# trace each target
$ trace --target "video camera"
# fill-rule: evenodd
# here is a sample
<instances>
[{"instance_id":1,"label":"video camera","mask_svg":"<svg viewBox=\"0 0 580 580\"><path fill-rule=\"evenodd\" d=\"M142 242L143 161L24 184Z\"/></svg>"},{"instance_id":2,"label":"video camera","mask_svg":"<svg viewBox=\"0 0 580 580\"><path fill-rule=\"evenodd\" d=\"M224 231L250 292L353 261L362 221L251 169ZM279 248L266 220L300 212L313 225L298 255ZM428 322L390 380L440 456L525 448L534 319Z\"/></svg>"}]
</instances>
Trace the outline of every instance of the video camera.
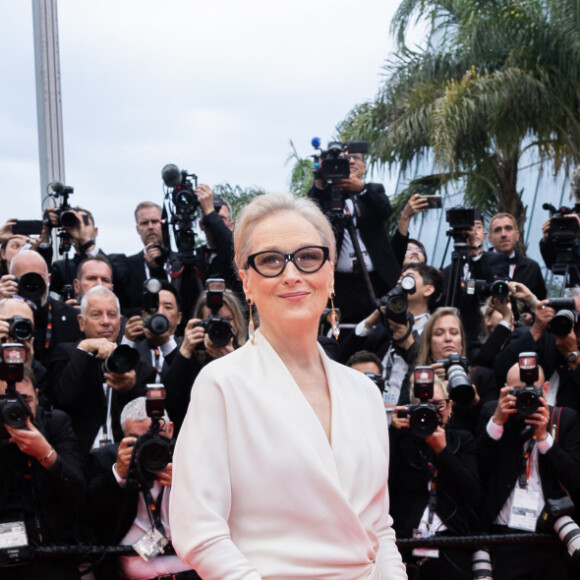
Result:
<instances>
[{"instance_id":1,"label":"video camera","mask_svg":"<svg viewBox=\"0 0 580 580\"><path fill-rule=\"evenodd\" d=\"M49 183L49 196L59 201L57 206L54 210L58 217L56 226L59 230L56 236L60 238L59 251L61 255L68 253L72 244L72 238L70 234L65 228L73 228L80 225L79 217L71 207L68 200L69 196L74 192L74 188L57 181ZM55 226L45 212L43 220L44 224L51 228ZM89 225L89 215L83 215L82 218L85 225Z\"/></svg>"},{"instance_id":2,"label":"video camera","mask_svg":"<svg viewBox=\"0 0 580 580\"><path fill-rule=\"evenodd\" d=\"M460 404L468 404L472 402L475 396L475 392L468 374L469 368L469 362L467 358L456 353L451 353L447 358L438 360L435 362L442 364L447 374L449 397L454 401Z\"/></svg>"},{"instance_id":3,"label":"video camera","mask_svg":"<svg viewBox=\"0 0 580 580\"><path fill-rule=\"evenodd\" d=\"M165 407L165 387L161 384L148 384L146 388L146 406L147 416L151 418L151 424L147 432L140 436L134 444L130 464L128 476L128 482L150 489L153 485L156 475L163 470L171 461L173 453L173 441L160 433L165 421L164 417Z\"/></svg>"},{"instance_id":4,"label":"video camera","mask_svg":"<svg viewBox=\"0 0 580 580\"><path fill-rule=\"evenodd\" d=\"M350 175L350 166L349 161L345 154L365 154L369 151L367 142L361 141L357 142L353 141L345 143L337 142L329 142L327 150L322 150L320 146L321 142L318 137L314 137L311 142L312 145L318 152L312 156L314 160L314 175L315 179L321 179L327 182L332 182L336 180L347 179Z\"/></svg>"},{"instance_id":5,"label":"video camera","mask_svg":"<svg viewBox=\"0 0 580 580\"><path fill-rule=\"evenodd\" d=\"M195 234L193 228L194 215L199 206L199 200L194 191L197 186L197 175L181 170L174 164L168 164L163 167L161 174L164 183L167 188L166 199L172 199L169 208L171 216L170 221L179 255L182 261L189 263L192 259L195 246Z\"/></svg>"},{"instance_id":6,"label":"video camera","mask_svg":"<svg viewBox=\"0 0 580 580\"><path fill-rule=\"evenodd\" d=\"M465 241L469 230L474 226L475 220L475 209L471 208L465 208L461 206L457 206L446 210L446 220L450 227L450 230L446 234L452 236L455 241Z\"/></svg>"},{"instance_id":7,"label":"video camera","mask_svg":"<svg viewBox=\"0 0 580 580\"><path fill-rule=\"evenodd\" d=\"M405 275L401 280L400 284L393 288L384 296L377 300L377 307L385 306L385 315L386 319L401 324L406 324L408 319L407 308L408 310L408 295L413 295L416 291L416 283L414 278L409 275Z\"/></svg>"},{"instance_id":8,"label":"video camera","mask_svg":"<svg viewBox=\"0 0 580 580\"><path fill-rule=\"evenodd\" d=\"M552 204L544 203L542 207L550 212L550 223L548 231L548 240L557 245L570 245L576 242L580 229L578 220L565 216L580 215L580 203L576 203L573 209L563 206L557 209Z\"/></svg>"},{"instance_id":9,"label":"video camera","mask_svg":"<svg viewBox=\"0 0 580 580\"><path fill-rule=\"evenodd\" d=\"M413 434L423 438L429 436L434 433L437 428L441 423L441 416L436 406L428 400L434 397L434 370L429 366L416 366L413 372L413 393L415 398L419 399L419 403L408 405L405 410L397 410L397 416L401 418L409 417L410 429Z\"/></svg>"},{"instance_id":10,"label":"video camera","mask_svg":"<svg viewBox=\"0 0 580 580\"><path fill-rule=\"evenodd\" d=\"M579 314L576 308L574 298L550 298L547 305L557 311L548 326L548 330L555 336L559 338L564 338L569 334L579 320Z\"/></svg>"},{"instance_id":11,"label":"video camera","mask_svg":"<svg viewBox=\"0 0 580 580\"><path fill-rule=\"evenodd\" d=\"M157 312L159 308L159 293L162 289L162 281L155 278L150 278L143 283L143 296L142 309L147 313L143 320L146 328L154 335L160 335L166 332L169 327L169 321L165 315Z\"/></svg>"},{"instance_id":12,"label":"video camera","mask_svg":"<svg viewBox=\"0 0 580 580\"><path fill-rule=\"evenodd\" d=\"M208 318L200 322L195 325L203 327L212 343L217 347L225 347L235 335L232 325L218 314L223 305L223 294L226 288L224 280L216 278L206 280L206 303L211 312Z\"/></svg>"},{"instance_id":13,"label":"video camera","mask_svg":"<svg viewBox=\"0 0 580 580\"><path fill-rule=\"evenodd\" d=\"M16 383L22 381L24 376L24 366L26 359L26 347L18 343L5 343L0 346L0 379L7 383L6 393L0 396L0 444L8 444L10 436L5 428L5 425L18 429L26 429L26 421L27 417L32 417L32 413L30 408L16 389Z\"/></svg>"},{"instance_id":14,"label":"video camera","mask_svg":"<svg viewBox=\"0 0 580 580\"><path fill-rule=\"evenodd\" d=\"M546 499L544 508L538 519L538 531L546 533L553 529L564 544L570 557L576 566L580 566L580 528L574 520L570 517L574 512L574 505L571 499L567 495L557 499Z\"/></svg>"},{"instance_id":15,"label":"video camera","mask_svg":"<svg viewBox=\"0 0 580 580\"><path fill-rule=\"evenodd\" d=\"M536 412L540 405L541 387L534 385L539 377L539 371L537 363L537 354L534 352L523 352L519 354L518 361L520 372L520 380L525 386L514 387L512 394L516 397L516 407L520 416L526 417Z\"/></svg>"}]
</instances>

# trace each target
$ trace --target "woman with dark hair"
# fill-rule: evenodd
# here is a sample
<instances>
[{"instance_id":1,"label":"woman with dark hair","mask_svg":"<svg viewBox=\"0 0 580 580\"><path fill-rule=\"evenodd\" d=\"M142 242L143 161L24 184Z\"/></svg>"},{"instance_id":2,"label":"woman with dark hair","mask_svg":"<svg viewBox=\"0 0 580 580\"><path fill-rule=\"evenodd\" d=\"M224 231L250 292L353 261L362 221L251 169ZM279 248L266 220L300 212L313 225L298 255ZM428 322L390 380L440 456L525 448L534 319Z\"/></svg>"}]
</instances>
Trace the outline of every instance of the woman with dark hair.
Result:
<instances>
[{"instance_id":1,"label":"woman with dark hair","mask_svg":"<svg viewBox=\"0 0 580 580\"><path fill-rule=\"evenodd\" d=\"M193 310L193 316L186 325L183 340L175 357L171 362L170 367L165 378L167 411L174 423L174 433L178 433L186 413L190 398L191 387L201 369L209 362L221 358L243 345L247 340L247 327L240 302L231 290L226 289L222 296L222 305L212 319L212 330L206 322L212 313L207 304L208 292L204 292L199 298Z\"/></svg>"}]
</instances>

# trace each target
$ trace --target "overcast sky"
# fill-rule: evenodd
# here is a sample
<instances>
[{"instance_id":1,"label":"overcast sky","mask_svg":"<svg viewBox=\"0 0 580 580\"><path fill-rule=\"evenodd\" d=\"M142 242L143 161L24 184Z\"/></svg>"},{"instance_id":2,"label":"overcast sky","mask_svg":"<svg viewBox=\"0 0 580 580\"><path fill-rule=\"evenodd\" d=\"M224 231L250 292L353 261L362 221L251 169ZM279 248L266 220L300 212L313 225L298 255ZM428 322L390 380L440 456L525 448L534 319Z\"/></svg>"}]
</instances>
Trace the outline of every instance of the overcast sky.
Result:
<instances>
[{"instance_id":1,"label":"overcast sky","mask_svg":"<svg viewBox=\"0 0 580 580\"><path fill-rule=\"evenodd\" d=\"M393 47L388 26L398 2L391 0L131 0L58 0L58 16L66 183L76 190L70 202L92 209L100 229L99 242L105 251L136 252L141 245L133 227L132 211L140 200L163 201L161 167L170 162L197 174L201 183L264 187L268 191L288 190L291 165L286 163L292 139L301 157L312 154L311 138L318 135L325 145L338 124L355 104L374 98L380 82L383 62ZM0 182L2 189L2 223L7 217L39 218L41 198L38 153L34 55L31 0L0 0L0 75Z\"/></svg>"}]
</instances>

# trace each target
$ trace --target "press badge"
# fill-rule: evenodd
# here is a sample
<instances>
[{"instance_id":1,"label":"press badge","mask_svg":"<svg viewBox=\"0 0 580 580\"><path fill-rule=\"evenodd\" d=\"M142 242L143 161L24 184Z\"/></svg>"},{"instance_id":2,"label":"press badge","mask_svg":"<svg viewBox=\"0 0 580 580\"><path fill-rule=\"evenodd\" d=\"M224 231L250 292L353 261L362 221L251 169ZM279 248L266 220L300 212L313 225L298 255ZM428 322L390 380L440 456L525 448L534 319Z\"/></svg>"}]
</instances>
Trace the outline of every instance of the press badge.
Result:
<instances>
[{"instance_id":1,"label":"press badge","mask_svg":"<svg viewBox=\"0 0 580 580\"><path fill-rule=\"evenodd\" d=\"M168 543L167 539L157 528L153 528L146 533L140 540L133 544L133 548L142 558L146 562L155 557L163 553L165 547Z\"/></svg>"},{"instance_id":2,"label":"press badge","mask_svg":"<svg viewBox=\"0 0 580 580\"><path fill-rule=\"evenodd\" d=\"M23 521L16 521L14 522L6 522L0 523L0 549L7 549L28 546L28 542L25 525Z\"/></svg>"},{"instance_id":3,"label":"press badge","mask_svg":"<svg viewBox=\"0 0 580 580\"><path fill-rule=\"evenodd\" d=\"M426 547L422 548L414 548L412 551L412 555L416 557L427 558L439 558L439 550L436 548L429 548ZM426 530L419 529L415 528L413 531L413 539L422 538L427 538L431 537L430 533Z\"/></svg>"},{"instance_id":4,"label":"press badge","mask_svg":"<svg viewBox=\"0 0 580 580\"><path fill-rule=\"evenodd\" d=\"M539 491L535 491L516 487L510 514L509 527L532 532L536 530L536 525L539 514L538 510L539 498Z\"/></svg>"}]
</instances>

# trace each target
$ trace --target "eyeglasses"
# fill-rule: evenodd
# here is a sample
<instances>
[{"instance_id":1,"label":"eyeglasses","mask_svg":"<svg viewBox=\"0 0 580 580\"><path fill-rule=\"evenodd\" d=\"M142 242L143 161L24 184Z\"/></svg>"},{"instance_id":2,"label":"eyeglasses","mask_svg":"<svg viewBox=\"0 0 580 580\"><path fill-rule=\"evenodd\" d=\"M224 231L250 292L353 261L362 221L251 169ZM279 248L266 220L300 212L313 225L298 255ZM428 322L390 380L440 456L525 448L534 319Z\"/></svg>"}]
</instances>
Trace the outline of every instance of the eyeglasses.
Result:
<instances>
[{"instance_id":1,"label":"eyeglasses","mask_svg":"<svg viewBox=\"0 0 580 580\"><path fill-rule=\"evenodd\" d=\"M349 160L359 161L363 161L363 156L359 154L345 154L345 158Z\"/></svg>"},{"instance_id":2,"label":"eyeglasses","mask_svg":"<svg viewBox=\"0 0 580 580\"><path fill-rule=\"evenodd\" d=\"M289 254L273 250L264 251L253 254L248 257L246 269L249 265L261 275L265 277L275 277L281 275L290 260L299 271L307 274L316 272L321 269L326 260L329 258L329 248L324 246L307 246L298 249L294 252Z\"/></svg>"},{"instance_id":3,"label":"eyeglasses","mask_svg":"<svg viewBox=\"0 0 580 580\"><path fill-rule=\"evenodd\" d=\"M406 253L415 253L424 254L425 252L423 249L415 246L408 246L406 250Z\"/></svg>"},{"instance_id":4,"label":"eyeglasses","mask_svg":"<svg viewBox=\"0 0 580 580\"><path fill-rule=\"evenodd\" d=\"M444 399L442 400L432 400L431 403L436 407L439 412L444 412L447 408L449 401L449 399Z\"/></svg>"}]
</instances>

